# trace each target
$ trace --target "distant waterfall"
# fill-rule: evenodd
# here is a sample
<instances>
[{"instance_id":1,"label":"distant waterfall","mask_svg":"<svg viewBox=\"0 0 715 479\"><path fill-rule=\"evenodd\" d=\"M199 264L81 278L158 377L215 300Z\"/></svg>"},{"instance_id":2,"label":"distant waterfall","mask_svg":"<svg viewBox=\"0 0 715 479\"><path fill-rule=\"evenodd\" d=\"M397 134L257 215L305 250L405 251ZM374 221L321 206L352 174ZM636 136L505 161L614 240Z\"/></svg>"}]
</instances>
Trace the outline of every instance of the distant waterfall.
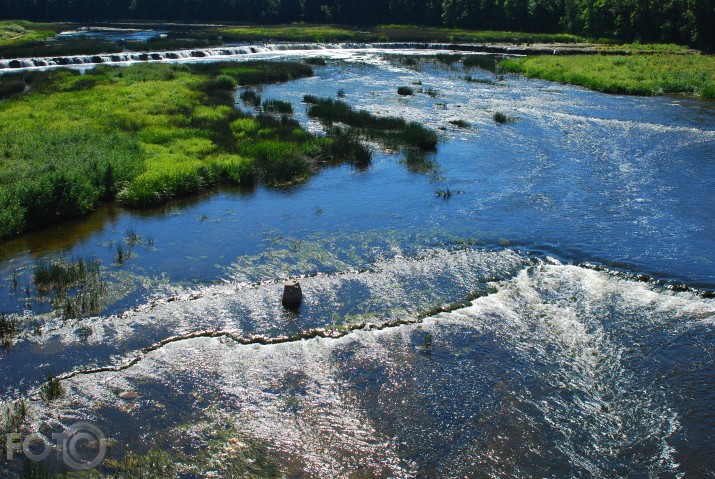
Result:
<instances>
[{"instance_id":1,"label":"distant waterfall","mask_svg":"<svg viewBox=\"0 0 715 479\"><path fill-rule=\"evenodd\" d=\"M439 43L345 43L327 44L305 43L276 43L274 44L261 44L180 50L152 52L126 52L109 54L77 55L7 59L0 59L0 70L35 68L43 68L63 66L107 64L133 62L145 62L183 60L204 58L209 59L284 51L352 49L382 49L447 50L500 53L505 53L484 45L449 44Z\"/></svg>"}]
</instances>

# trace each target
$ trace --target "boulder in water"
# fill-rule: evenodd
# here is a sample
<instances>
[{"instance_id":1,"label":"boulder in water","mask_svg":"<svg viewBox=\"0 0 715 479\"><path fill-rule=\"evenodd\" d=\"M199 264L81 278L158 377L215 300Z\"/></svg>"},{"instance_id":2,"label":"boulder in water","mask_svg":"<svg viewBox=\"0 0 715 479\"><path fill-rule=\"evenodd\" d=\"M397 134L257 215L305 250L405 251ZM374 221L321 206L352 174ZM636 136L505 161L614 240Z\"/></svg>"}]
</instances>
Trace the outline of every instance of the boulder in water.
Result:
<instances>
[{"instance_id":1,"label":"boulder in water","mask_svg":"<svg viewBox=\"0 0 715 479\"><path fill-rule=\"evenodd\" d=\"M295 310L299 308L301 304L302 298L302 291L299 283L293 280L284 282L284 290L282 299L282 303L284 307Z\"/></svg>"}]
</instances>

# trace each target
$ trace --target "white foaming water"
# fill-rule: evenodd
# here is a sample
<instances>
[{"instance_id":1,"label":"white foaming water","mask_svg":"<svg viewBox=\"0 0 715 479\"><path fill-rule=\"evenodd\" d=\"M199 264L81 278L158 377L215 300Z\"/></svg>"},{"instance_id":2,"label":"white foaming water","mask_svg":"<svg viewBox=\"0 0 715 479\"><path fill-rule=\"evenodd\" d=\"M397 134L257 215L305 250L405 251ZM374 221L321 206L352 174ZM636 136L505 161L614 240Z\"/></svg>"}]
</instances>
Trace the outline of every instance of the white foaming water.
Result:
<instances>
[{"instance_id":1,"label":"white foaming water","mask_svg":"<svg viewBox=\"0 0 715 479\"><path fill-rule=\"evenodd\" d=\"M158 62L205 61L227 59L235 60L249 56L251 59L278 52L288 52L293 55L301 55L301 52L329 52L334 50L341 51L351 51L376 53L396 50L406 53L422 54L426 51L433 54L435 51L462 50L468 51L474 47L467 45L412 43L339 43L328 44L306 43L284 43L272 44L268 43L232 46L228 45L220 47L150 52L134 52L130 51L119 53L87 55L71 55L51 57L40 57L9 59L0 59L0 70L20 70L38 68L42 69L71 66L90 66L100 64L122 64L138 62Z\"/></svg>"},{"instance_id":2,"label":"white foaming water","mask_svg":"<svg viewBox=\"0 0 715 479\"><path fill-rule=\"evenodd\" d=\"M63 382L70 392L62 408L33 410L34 419L56 424L78 419L104 421L96 409L118 408L148 427L147 438L159 433L148 420L158 409L171 418L187 415L182 397L208 398L208 403L189 406L188 415L209 415L219 424L230 424L269 443L277 458L300 460L305 477L348 478L357 469L372 477L460 477L478 471L482 477L533 477L547 470L565 476L611 477L638 470L650 477L681 476L672 440L683 429L669 392L658 386L659 364L651 360L653 340L645 338L657 330L674 336L715 318L715 304L688 293L676 294L656 291L649 284L632 282L580 267L542 264L522 270L515 278L494 284L496 293L477 299L469 307L427 318L424 322L376 331L360 330L340 339L315 339L268 346L241 346L229 340L202 338L176 342L147 354L136 365L121 371L82 375ZM129 402L118 398L118 391L138 391L140 398ZM428 332L434 339L427 356L423 339Z\"/></svg>"}]
</instances>

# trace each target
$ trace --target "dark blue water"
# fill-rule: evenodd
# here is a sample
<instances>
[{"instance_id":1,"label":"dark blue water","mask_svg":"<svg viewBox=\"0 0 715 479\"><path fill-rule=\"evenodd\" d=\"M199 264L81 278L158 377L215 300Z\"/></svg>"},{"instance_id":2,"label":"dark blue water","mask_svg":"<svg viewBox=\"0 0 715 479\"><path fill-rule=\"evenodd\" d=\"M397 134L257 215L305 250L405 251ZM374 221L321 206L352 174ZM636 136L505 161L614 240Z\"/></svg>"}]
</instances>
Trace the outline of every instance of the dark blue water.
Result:
<instances>
[{"instance_id":1,"label":"dark blue water","mask_svg":"<svg viewBox=\"0 0 715 479\"><path fill-rule=\"evenodd\" d=\"M86 221L63 225L0 245L3 308L24 313L43 324L44 334L20 340L0 361L4 397L32 396L48 368L59 374L94 365L118 364L137 355L136 350L170 336L218 330L242 337L258 334L274 337L318 327L342 329L360 323L411 322L381 331L357 331L338 340L320 339L270 346L240 346L227 339L185 339L146 354L131 368L67 378L68 400L49 407L33 402L32 424L65 424L71 419L90 419L116 435L151 431L139 442L151 446L154 435L175 433L179 424L191 431L204 421L228 424L268 442L291 475L305 477L497 477L705 477L714 473L714 303L690 290L674 292L653 283L629 280L635 274L709 290L715 289L715 210L709 197L715 186L715 109L711 103L686 98L609 96L546 82L510 77L422 60L409 62L368 51L331 50L329 66L316 69L316 77L265 87L261 96L292 101L299 120L318 132L321 126L308 119L300 101L304 94L333 97L342 89L349 104L378 114L402 116L439 130L443 141L418 170L405 164L403 153L375 150L372 165L364 172L347 166L325 167L303 184L284 189L222 190L140 214L108 206ZM93 255L101 261L111 286L103 316L67 322L43 313L50 307L23 298L35 260L47 256ZM300 276L306 299L298 315L280 307L281 279ZM128 263L113 264L117 244L126 245L129 231L139 235ZM436 309L477 297L451 313L435 314ZM395 93L401 85L412 85L418 93L404 98ZM500 126L491 116L503 112L517 120ZM465 74L495 80L493 85L466 82ZM118 391L137 391L139 400L119 399ZM469 122L468 129L453 126L454 119ZM453 193L447 200L434 193L448 189ZM163 419L151 425L158 407ZM434 338L427 352L425 335Z\"/></svg>"}]
</instances>

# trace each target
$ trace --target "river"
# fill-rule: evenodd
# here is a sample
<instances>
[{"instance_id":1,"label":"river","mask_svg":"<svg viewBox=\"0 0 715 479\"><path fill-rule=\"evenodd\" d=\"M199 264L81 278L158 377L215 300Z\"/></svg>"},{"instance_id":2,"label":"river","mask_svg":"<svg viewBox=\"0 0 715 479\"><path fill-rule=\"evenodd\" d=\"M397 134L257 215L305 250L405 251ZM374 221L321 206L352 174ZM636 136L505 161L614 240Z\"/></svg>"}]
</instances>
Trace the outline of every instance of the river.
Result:
<instances>
[{"instance_id":1,"label":"river","mask_svg":"<svg viewBox=\"0 0 715 479\"><path fill-rule=\"evenodd\" d=\"M203 427L232 427L264 442L290 477L565 477L705 477L715 475L715 303L710 294L715 288L715 109L713 103L682 97L623 97L515 76L502 76L423 51L368 48L331 48L318 51L286 50L241 54L241 58L327 58L314 77L263 87L260 95L292 102L296 118L314 132L322 127L307 117L301 100L305 94L335 97L378 115L398 115L437 129L442 136L437 152L415 160L375 146L371 167L326 166L304 183L288 188L221 189L151 211L133 212L109 204L85 220L57 226L0 244L0 304L4 310L43 318L46 333L26 336L0 356L0 393L4 399L36 396L47 369L62 377L67 396L50 407L33 400L31 424L57 430L78 420L90 421L136 449L185 444ZM63 322L47 314L49 305L24 298L33 265L44 257L96 256L112 281L105 311L98 317ZM299 278L306 298L297 314L280 307L282 280ZM114 265L115 244L125 242L129 231L134 239L130 260ZM515 119L503 125L493 121L496 111ZM398 86L413 86L415 95L398 96Z\"/></svg>"}]
</instances>

